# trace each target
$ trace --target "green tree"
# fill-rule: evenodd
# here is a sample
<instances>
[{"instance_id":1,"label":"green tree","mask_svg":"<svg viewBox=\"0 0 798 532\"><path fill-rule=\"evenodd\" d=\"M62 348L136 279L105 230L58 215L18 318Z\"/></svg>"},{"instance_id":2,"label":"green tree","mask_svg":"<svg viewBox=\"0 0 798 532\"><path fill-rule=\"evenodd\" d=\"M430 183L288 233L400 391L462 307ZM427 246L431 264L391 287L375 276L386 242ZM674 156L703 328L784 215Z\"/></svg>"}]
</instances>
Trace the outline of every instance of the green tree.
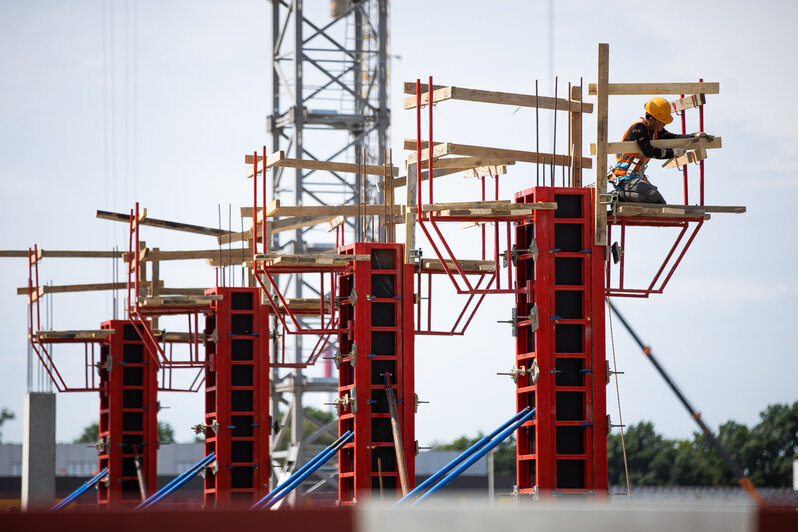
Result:
<instances>
[{"instance_id":1,"label":"green tree","mask_svg":"<svg viewBox=\"0 0 798 532\"><path fill-rule=\"evenodd\" d=\"M11 411L4 407L0 413L0 428L4 423L4 422L8 420L15 419L15 414ZM2 442L2 433L0 430L0 442Z\"/></svg>"},{"instance_id":2,"label":"green tree","mask_svg":"<svg viewBox=\"0 0 798 532\"><path fill-rule=\"evenodd\" d=\"M791 483L792 463L798 453L798 400L791 405L776 404L768 406L764 411L760 412L760 422L750 430L749 446L757 451L748 465L751 480L757 485L776 487L788 487Z\"/></svg>"},{"instance_id":3,"label":"green tree","mask_svg":"<svg viewBox=\"0 0 798 532\"><path fill-rule=\"evenodd\" d=\"M98 423L92 423L84 428L80 436L74 440L74 443L95 443L99 438L99 427ZM166 444L175 442L174 431L173 427L168 423L158 421L158 439L160 443Z\"/></svg>"},{"instance_id":4,"label":"green tree","mask_svg":"<svg viewBox=\"0 0 798 532\"><path fill-rule=\"evenodd\" d=\"M667 485L671 483L671 468L675 458L677 445L675 441L666 439L654 431L654 425L650 422L642 422L629 426L625 433L626 450L629 472L629 480L632 485ZM608 479L610 484L619 485L625 485L623 457L620 434L613 434L608 437Z\"/></svg>"}]
</instances>

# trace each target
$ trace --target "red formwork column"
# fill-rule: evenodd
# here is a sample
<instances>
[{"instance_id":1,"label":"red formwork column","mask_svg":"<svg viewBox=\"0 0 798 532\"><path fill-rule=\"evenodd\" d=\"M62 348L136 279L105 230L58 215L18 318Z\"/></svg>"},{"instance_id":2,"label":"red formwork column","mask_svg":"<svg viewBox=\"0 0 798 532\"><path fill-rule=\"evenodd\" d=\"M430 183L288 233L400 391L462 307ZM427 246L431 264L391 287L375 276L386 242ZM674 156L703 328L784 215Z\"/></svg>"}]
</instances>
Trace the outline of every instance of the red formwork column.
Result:
<instances>
[{"instance_id":1,"label":"red formwork column","mask_svg":"<svg viewBox=\"0 0 798 532\"><path fill-rule=\"evenodd\" d=\"M607 367L605 359L604 312L604 277L605 247L593 245L593 189L577 188L536 187L516 194L516 201L521 203L557 202L557 211L536 211L533 219L516 227L516 263L519 292L516 297L517 327L516 345L517 389L517 407L519 411L527 406L536 407L536 417L518 430L517 451L517 481L520 494L537 494L543 497L572 495L605 498L607 489L606 400Z\"/></svg>"},{"instance_id":2,"label":"red formwork column","mask_svg":"<svg viewBox=\"0 0 798 532\"><path fill-rule=\"evenodd\" d=\"M158 370L133 324L125 319L102 322L101 329L115 331L101 347L99 371L100 379L100 411L98 448L100 469L107 467L109 471L107 481L98 483L98 508L122 509L129 508L141 502L141 494L136 462L139 458L147 496L153 494L157 488L157 460L158 438L157 415L157 378ZM150 326L148 321L144 326Z\"/></svg>"},{"instance_id":3,"label":"red formwork column","mask_svg":"<svg viewBox=\"0 0 798 532\"><path fill-rule=\"evenodd\" d=\"M206 472L204 480L204 504L208 508L248 507L268 493L270 476L269 433L270 424L269 405L268 308L260 304L258 288L226 288L207 289L206 295L222 295L222 300L214 301L212 312L207 315L205 327L206 366L205 401L205 455L216 452L216 462Z\"/></svg>"},{"instance_id":4,"label":"red formwork column","mask_svg":"<svg viewBox=\"0 0 798 532\"><path fill-rule=\"evenodd\" d=\"M369 255L370 260L353 262L350 270L338 276L338 292L341 298L340 325L346 331L339 335L339 435L351 429L354 433L354 440L345 446L339 455L339 502L346 505L372 497L379 498L381 477L383 493L386 500L392 500L402 495L386 391L385 373L389 373L396 400L408 480L412 490L415 473L415 456L414 327L413 318L414 290L412 265L404 265L404 245L388 243L357 243L342 248L342 254Z\"/></svg>"}]
</instances>

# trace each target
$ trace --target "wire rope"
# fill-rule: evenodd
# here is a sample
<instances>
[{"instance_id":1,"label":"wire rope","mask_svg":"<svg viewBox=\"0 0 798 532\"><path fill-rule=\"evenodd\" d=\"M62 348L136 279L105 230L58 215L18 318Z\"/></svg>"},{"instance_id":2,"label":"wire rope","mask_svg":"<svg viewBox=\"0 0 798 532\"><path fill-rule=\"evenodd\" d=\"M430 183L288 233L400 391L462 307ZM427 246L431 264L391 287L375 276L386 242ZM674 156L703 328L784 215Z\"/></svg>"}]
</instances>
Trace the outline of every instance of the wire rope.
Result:
<instances>
[{"instance_id":1,"label":"wire rope","mask_svg":"<svg viewBox=\"0 0 798 532\"><path fill-rule=\"evenodd\" d=\"M613 364L613 373L615 376L615 381L616 397L618 406L619 422L623 458L628 500L631 505L632 500L629 476L627 455L625 446L624 429L621 407L618 378L614 341L612 322L612 312L607 312L608 316L611 344ZM608 307L609 305L609 297L606 297Z\"/></svg>"}]
</instances>

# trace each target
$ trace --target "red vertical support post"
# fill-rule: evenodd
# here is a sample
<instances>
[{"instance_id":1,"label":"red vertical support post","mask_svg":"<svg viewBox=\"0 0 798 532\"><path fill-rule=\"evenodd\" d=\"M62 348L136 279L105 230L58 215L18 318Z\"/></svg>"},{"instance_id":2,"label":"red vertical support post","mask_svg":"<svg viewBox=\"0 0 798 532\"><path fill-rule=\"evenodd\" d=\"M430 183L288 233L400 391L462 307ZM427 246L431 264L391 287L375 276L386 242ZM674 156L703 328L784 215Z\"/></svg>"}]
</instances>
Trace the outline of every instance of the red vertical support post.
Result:
<instances>
[{"instance_id":1,"label":"red vertical support post","mask_svg":"<svg viewBox=\"0 0 798 532\"><path fill-rule=\"evenodd\" d=\"M102 509L128 509L141 502L135 459L140 456L147 496L153 494L157 488L157 451L158 447L157 402L157 368L132 322L127 320L112 320L102 323L101 328L115 331L101 347L99 370L100 378L100 411L98 448L99 469L107 467L109 471L107 480L98 483L98 507ZM140 326L150 327L149 321Z\"/></svg>"},{"instance_id":2,"label":"red vertical support post","mask_svg":"<svg viewBox=\"0 0 798 532\"><path fill-rule=\"evenodd\" d=\"M593 189L537 187L515 194L518 203L557 202L557 211L536 211L533 220L516 226L516 247L521 250L516 263L517 310L516 361L517 410L532 406L537 409L535 419L522 426L517 435L517 480L519 493L544 497L571 495L605 499L607 490L606 421L606 371L604 337L604 281L605 247L593 245ZM537 256L528 251L537 247Z\"/></svg>"},{"instance_id":3,"label":"red vertical support post","mask_svg":"<svg viewBox=\"0 0 798 532\"><path fill-rule=\"evenodd\" d=\"M258 288L220 288L205 290L207 295L222 295L223 299L214 302L212 312L206 317L205 330L206 345L205 432L205 455L216 452L216 462L204 477L204 500L206 508L248 507L268 493L270 477L269 436L269 368L268 307L259 303Z\"/></svg>"},{"instance_id":4,"label":"red vertical support post","mask_svg":"<svg viewBox=\"0 0 798 532\"><path fill-rule=\"evenodd\" d=\"M396 398L407 476L412 490L415 474L415 453L414 330L413 317L414 297L413 264L404 264L404 245L390 243L355 243L343 249L343 254L369 254L370 261L354 261L350 270L338 276L339 291L341 295L340 320L346 331L338 336L340 349L338 405L340 435L350 429L354 432L354 440L342 448L339 458L339 502L348 505L367 499L380 491L380 466L385 497L390 500L400 497L399 464L394 443L386 391L385 372L389 373Z\"/></svg>"}]
</instances>

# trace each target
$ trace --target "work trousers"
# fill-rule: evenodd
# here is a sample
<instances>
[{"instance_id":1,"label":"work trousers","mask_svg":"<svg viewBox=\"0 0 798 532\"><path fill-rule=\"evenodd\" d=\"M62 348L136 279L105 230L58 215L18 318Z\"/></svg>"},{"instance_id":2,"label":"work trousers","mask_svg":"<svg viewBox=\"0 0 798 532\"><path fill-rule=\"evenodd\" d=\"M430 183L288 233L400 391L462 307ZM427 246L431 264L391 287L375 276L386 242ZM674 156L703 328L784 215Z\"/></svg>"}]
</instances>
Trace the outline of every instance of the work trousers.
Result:
<instances>
[{"instance_id":1,"label":"work trousers","mask_svg":"<svg viewBox=\"0 0 798 532\"><path fill-rule=\"evenodd\" d=\"M651 203L666 204L664 197L659 192L656 186L639 177L632 177L627 179L621 180L618 184L618 196L620 201Z\"/></svg>"}]
</instances>

